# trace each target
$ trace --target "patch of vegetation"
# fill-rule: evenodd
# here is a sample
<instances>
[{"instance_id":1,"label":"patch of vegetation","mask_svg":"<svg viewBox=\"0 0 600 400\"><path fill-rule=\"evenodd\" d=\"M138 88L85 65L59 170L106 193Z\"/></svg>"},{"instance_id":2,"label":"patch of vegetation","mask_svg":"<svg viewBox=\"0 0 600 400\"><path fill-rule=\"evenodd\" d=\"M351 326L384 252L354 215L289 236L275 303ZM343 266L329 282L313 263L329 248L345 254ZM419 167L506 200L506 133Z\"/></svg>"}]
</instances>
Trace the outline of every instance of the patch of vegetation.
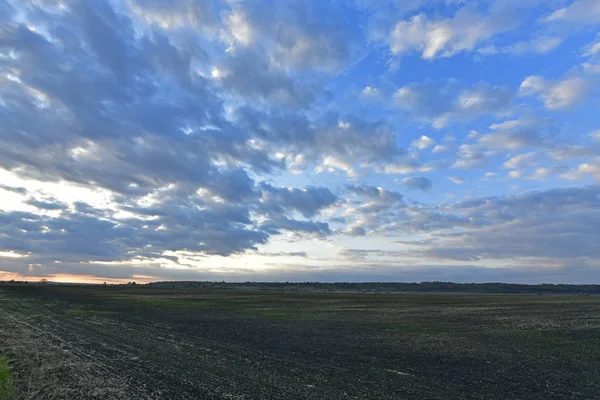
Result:
<instances>
[{"instance_id":1,"label":"patch of vegetation","mask_svg":"<svg viewBox=\"0 0 600 400\"><path fill-rule=\"evenodd\" d=\"M0 359L0 400L12 400L16 398L13 380L8 358L3 356Z\"/></svg>"}]
</instances>

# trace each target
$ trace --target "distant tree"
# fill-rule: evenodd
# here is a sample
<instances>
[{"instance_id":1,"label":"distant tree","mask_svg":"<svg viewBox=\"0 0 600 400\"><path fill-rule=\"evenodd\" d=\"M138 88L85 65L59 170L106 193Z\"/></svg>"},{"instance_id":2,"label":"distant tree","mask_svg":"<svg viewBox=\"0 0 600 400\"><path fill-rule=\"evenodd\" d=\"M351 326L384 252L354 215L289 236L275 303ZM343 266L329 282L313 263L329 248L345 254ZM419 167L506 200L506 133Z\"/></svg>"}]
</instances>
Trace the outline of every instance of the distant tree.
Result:
<instances>
[{"instance_id":1,"label":"distant tree","mask_svg":"<svg viewBox=\"0 0 600 400\"><path fill-rule=\"evenodd\" d=\"M49 281L45 278L41 278L43 279L40 279L39 283L43 284L47 284L48 282Z\"/></svg>"}]
</instances>

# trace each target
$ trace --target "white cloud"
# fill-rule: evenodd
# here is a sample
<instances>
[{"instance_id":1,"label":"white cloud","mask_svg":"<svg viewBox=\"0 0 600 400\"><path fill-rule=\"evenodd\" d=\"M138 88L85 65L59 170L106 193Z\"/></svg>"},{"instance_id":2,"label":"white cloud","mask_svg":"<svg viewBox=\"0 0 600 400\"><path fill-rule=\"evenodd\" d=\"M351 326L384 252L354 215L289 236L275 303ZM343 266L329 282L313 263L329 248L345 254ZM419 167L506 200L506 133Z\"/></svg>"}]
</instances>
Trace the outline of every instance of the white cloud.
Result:
<instances>
[{"instance_id":1,"label":"white cloud","mask_svg":"<svg viewBox=\"0 0 600 400\"><path fill-rule=\"evenodd\" d=\"M246 46L250 45L254 40L255 36L255 31L250 22L247 15L243 11L235 10L228 14L225 18L226 25L229 30L221 32L224 38L229 38L230 41L234 41L243 45Z\"/></svg>"},{"instance_id":2,"label":"white cloud","mask_svg":"<svg viewBox=\"0 0 600 400\"><path fill-rule=\"evenodd\" d=\"M585 47L585 53L582 55L585 57L592 57L600 54L600 40L597 41Z\"/></svg>"},{"instance_id":3,"label":"white cloud","mask_svg":"<svg viewBox=\"0 0 600 400\"><path fill-rule=\"evenodd\" d=\"M478 145L485 148L496 149L503 149L516 150L529 147L539 147L543 146L550 140L548 136L545 132L551 125L551 121L547 121L534 119L519 119L515 120L510 120L490 125L492 132L479 136Z\"/></svg>"},{"instance_id":4,"label":"white cloud","mask_svg":"<svg viewBox=\"0 0 600 400\"><path fill-rule=\"evenodd\" d=\"M540 167L542 168L537 168L534 172L534 173L529 176L528 175L528 179L537 180L546 180L551 173L551 169Z\"/></svg>"},{"instance_id":5,"label":"white cloud","mask_svg":"<svg viewBox=\"0 0 600 400\"><path fill-rule=\"evenodd\" d=\"M530 152L528 153L520 154L511 158L503 164L503 168L510 169L519 169L526 168L530 166L535 164L534 158L538 155L534 152Z\"/></svg>"},{"instance_id":6,"label":"white cloud","mask_svg":"<svg viewBox=\"0 0 600 400\"><path fill-rule=\"evenodd\" d=\"M464 184L470 182L470 179L456 176L448 176L447 178L452 182L456 184Z\"/></svg>"},{"instance_id":7,"label":"white cloud","mask_svg":"<svg viewBox=\"0 0 600 400\"><path fill-rule=\"evenodd\" d=\"M572 180L583 180L590 176L593 179L597 182L600 182L600 157L599 157L588 163L583 163L579 165L576 169L572 170L561 175L562 178Z\"/></svg>"},{"instance_id":8,"label":"white cloud","mask_svg":"<svg viewBox=\"0 0 600 400\"><path fill-rule=\"evenodd\" d=\"M278 68L285 69L291 68L299 70L319 69L329 71L336 71L343 66L344 62L355 53L362 38L356 35L355 28L342 17L341 7L335 3L322 4L318 12L308 2L298 2L292 5L287 2L274 2L267 6L244 2L230 2L231 10L224 13L225 28L221 32L221 38L233 46L237 44L259 48L267 53L269 63Z\"/></svg>"},{"instance_id":9,"label":"white cloud","mask_svg":"<svg viewBox=\"0 0 600 400\"><path fill-rule=\"evenodd\" d=\"M208 34L212 34L216 29L218 18L212 2L201 2L190 0L181 0L176 3L170 1L160 0L127 0L127 3L133 12L146 23L151 24L155 24L164 29L174 29L192 26L198 31Z\"/></svg>"},{"instance_id":10,"label":"white cloud","mask_svg":"<svg viewBox=\"0 0 600 400\"><path fill-rule=\"evenodd\" d=\"M546 22L565 22L582 25L585 24L595 24L600 22L600 3L596 0L577 0L568 6L557 10L552 13L543 20Z\"/></svg>"},{"instance_id":11,"label":"white cloud","mask_svg":"<svg viewBox=\"0 0 600 400\"><path fill-rule=\"evenodd\" d=\"M316 173L341 171L345 173L350 177L356 178L360 175L356 170L351 162L348 162L336 157L332 156L325 156L320 165L315 168Z\"/></svg>"},{"instance_id":12,"label":"white cloud","mask_svg":"<svg viewBox=\"0 0 600 400\"><path fill-rule=\"evenodd\" d=\"M419 172L429 172L435 169L430 165L420 165L420 164L405 162L407 163L391 163L386 165L378 171L387 174L397 174L404 175Z\"/></svg>"},{"instance_id":13,"label":"white cloud","mask_svg":"<svg viewBox=\"0 0 600 400\"><path fill-rule=\"evenodd\" d=\"M431 81L420 83L414 82L398 89L393 95L395 104L406 111L412 117L430 122L437 129L446 126L449 122L474 119L481 116L505 112L509 109L512 101L513 95L507 87L494 86L481 82L468 87L460 87L457 81L450 79L443 84Z\"/></svg>"},{"instance_id":14,"label":"white cloud","mask_svg":"<svg viewBox=\"0 0 600 400\"><path fill-rule=\"evenodd\" d=\"M589 82L580 77L570 77L557 81L548 81L541 77L537 76L529 76L520 85L520 94L525 96L532 95L536 95L540 97L547 109L552 110L562 109L573 106L584 99L589 87Z\"/></svg>"},{"instance_id":15,"label":"white cloud","mask_svg":"<svg viewBox=\"0 0 600 400\"><path fill-rule=\"evenodd\" d=\"M414 147L420 150L424 150L429 148L433 146L436 142L432 139L426 135L422 135L420 138L415 140L411 143L412 147Z\"/></svg>"},{"instance_id":16,"label":"white cloud","mask_svg":"<svg viewBox=\"0 0 600 400\"><path fill-rule=\"evenodd\" d=\"M544 36L525 41L521 41L501 47L491 46L484 47L478 50L479 53L486 55L491 55L503 53L516 55L537 54L545 54L550 52L560 46L563 42L563 38L548 36Z\"/></svg>"},{"instance_id":17,"label":"white cloud","mask_svg":"<svg viewBox=\"0 0 600 400\"><path fill-rule=\"evenodd\" d=\"M455 168L467 169L483 165L487 161L487 157L483 151L476 145L470 145L464 144L459 147L457 155L457 159L452 167Z\"/></svg>"},{"instance_id":18,"label":"white cloud","mask_svg":"<svg viewBox=\"0 0 600 400\"><path fill-rule=\"evenodd\" d=\"M513 179L517 179L521 177L521 175L520 171L512 170L514 171L510 171L508 175L509 175L509 177Z\"/></svg>"},{"instance_id":19,"label":"white cloud","mask_svg":"<svg viewBox=\"0 0 600 400\"><path fill-rule=\"evenodd\" d=\"M438 57L449 57L463 51L471 51L483 42L498 34L511 30L517 26L517 19L510 13L495 13L491 15L484 15L469 6L460 8L452 18L442 19L430 19L424 14L418 14L410 19L397 22L390 35L390 46L393 54L397 55L414 51L421 52L422 59L432 59Z\"/></svg>"},{"instance_id":20,"label":"white cloud","mask_svg":"<svg viewBox=\"0 0 600 400\"><path fill-rule=\"evenodd\" d=\"M367 86L361 91L361 95L368 98L373 98L378 97L380 96L380 92L379 89L376 88L371 86Z\"/></svg>"},{"instance_id":21,"label":"white cloud","mask_svg":"<svg viewBox=\"0 0 600 400\"><path fill-rule=\"evenodd\" d=\"M483 181L486 181L497 176L498 174L494 172L486 172L482 178Z\"/></svg>"},{"instance_id":22,"label":"white cloud","mask_svg":"<svg viewBox=\"0 0 600 400\"><path fill-rule=\"evenodd\" d=\"M551 175L563 173L569 169L564 166L556 166L550 168L542 167L538 168L531 174L526 177L526 179L535 180L544 180L548 179Z\"/></svg>"},{"instance_id":23,"label":"white cloud","mask_svg":"<svg viewBox=\"0 0 600 400\"><path fill-rule=\"evenodd\" d=\"M453 146L449 144L443 144L441 145L435 145L432 150L433 153L439 153L449 151L453 148Z\"/></svg>"}]
</instances>

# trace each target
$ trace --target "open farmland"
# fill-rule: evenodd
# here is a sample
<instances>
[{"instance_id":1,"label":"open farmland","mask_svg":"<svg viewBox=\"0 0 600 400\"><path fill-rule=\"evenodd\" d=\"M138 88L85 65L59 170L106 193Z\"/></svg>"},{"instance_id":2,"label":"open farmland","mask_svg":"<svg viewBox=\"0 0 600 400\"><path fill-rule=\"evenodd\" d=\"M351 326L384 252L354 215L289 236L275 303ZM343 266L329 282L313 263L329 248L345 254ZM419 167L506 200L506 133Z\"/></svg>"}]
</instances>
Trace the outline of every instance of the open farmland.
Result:
<instances>
[{"instance_id":1,"label":"open farmland","mask_svg":"<svg viewBox=\"0 0 600 400\"><path fill-rule=\"evenodd\" d=\"M172 289L138 286L97 287L38 285L0 285L0 356L8 356L18 397L28 399L442 399L600 399L600 296L479 295L475 294L390 294L204 289Z\"/></svg>"}]
</instances>

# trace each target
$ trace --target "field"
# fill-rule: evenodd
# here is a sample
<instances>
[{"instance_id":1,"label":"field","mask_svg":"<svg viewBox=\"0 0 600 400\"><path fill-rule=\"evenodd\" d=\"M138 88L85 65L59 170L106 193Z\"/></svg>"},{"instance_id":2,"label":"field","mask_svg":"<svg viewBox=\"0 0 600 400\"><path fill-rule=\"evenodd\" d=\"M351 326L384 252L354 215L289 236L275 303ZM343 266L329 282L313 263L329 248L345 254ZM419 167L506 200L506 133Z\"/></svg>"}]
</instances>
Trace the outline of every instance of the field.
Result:
<instances>
[{"instance_id":1,"label":"field","mask_svg":"<svg viewBox=\"0 0 600 400\"><path fill-rule=\"evenodd\" d=\"M140 286L108 286L0 285L0 357L8 359L14 392L10 397L22 399L517 399L600 399L600 296L558 296L512 295L300 292L210 289L174 289Z\"/></svg>"}]
</instances>

